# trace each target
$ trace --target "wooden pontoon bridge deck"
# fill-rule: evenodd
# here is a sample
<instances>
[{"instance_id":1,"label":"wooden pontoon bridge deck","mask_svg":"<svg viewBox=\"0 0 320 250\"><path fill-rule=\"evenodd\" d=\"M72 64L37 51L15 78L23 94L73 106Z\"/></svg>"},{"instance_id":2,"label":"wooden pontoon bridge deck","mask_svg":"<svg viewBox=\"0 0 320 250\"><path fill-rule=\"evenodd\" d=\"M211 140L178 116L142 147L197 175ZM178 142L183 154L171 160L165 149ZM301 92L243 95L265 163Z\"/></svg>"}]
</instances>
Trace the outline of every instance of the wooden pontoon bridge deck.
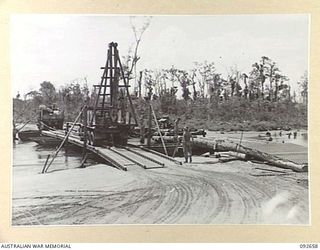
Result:
<instances>
[{"instance_id":1,"label":"wooden pontoon bridge deck","mask_svg":"<svg viewBox=\"0 0 320 250\"><path fill-rule=\"evenodd\" d=\"M134 168L138 166L144 168L144 169L161 168L171 165L178 164L182 163L176 160L171 157L155 152L135 146L119 147L115 147L93 146L87 144L86 147L88 151L93 153L99 156L108 162L113 166L119 169L126 171ZM42 135L52 138L58 139L62 141L65 137L65 130L56 130L54 131L41 131ZM67 142L79 147L84 147L84 142L80 140L79 136L74 135L70 134Z\"/></svg>"}]
</instances>

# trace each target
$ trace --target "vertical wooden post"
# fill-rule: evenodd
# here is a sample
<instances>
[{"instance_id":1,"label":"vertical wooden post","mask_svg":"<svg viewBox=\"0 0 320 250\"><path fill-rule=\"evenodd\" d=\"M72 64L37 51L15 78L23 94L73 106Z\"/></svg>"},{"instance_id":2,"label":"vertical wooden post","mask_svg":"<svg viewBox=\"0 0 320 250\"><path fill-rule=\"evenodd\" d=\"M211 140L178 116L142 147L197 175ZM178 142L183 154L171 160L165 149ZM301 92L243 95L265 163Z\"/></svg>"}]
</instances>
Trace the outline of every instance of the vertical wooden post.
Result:
<instances>
[{"instance_id":1,"label":"vertical wooden post","mask_svg":"<svg viewBox=\"0 0 320 250\"><path fill-rule=\"evenodd\" d=\"M177 118L174 122L174 141L177 142L178 142L179 127L179 124L180 118Z\"/></svg>"},{"instance_id":2,"label":"vertical wooden post","mask_svg":"<svg viewBox=\"0 0 320 250\"><path fill-rule=\"evenodd\" d=\"M151 145L152 129L152 108L151 104L152 92L152 88L153 87L149 86L148 97L147 97L149 109L148 116L148 135L147 142L147 146L149 149Z\"/></svg>"},{"instance_id":3,"label":"vertical wooden post","mask_svg":"<svg viewBox=\"0 0 320 250\"><path fill-rule=\"evenodd\" d=\"M143 71L140 71L139 74L138 89L138 97L141 98L142 96L142 87L141 89L142 81L142 77Z\"/></svg>"},{"instance_id":4,"label":"vertical wooden post","mask_svg":"<svg viewBox=\"0 0 320 250\"><path fill-rule=\"evenodd\" d=\"M147 147L150 148L151 144L152 130L151 125L152 127L152 110L150 100L149 101L149 105L148 120L148 134L147 143Z\"/></svg>"},{"instance_id":5,"label":"vertical wooden post","mask_svg":"<svg viewBox=\"0 0 320 250\"><path fill-rule=\"evenodd\" d=\"M144 146L145 142L145 128L144 121L143 117L141 117L140 124L140 144L143 144Z\"/></svg>"},{"instance_id":6,"label":"vertical wooden post","mask_svg":"<svg viewBox=\"0 0 320 250\"><path fill-rule=\"evenodd\" d=\"M84 167L84 164L86 160L87 156L87 135L88 117L88 96L86 92L85 101L83 112L83 145L82 160L81 167Z\"/></svg>"},{"instance_id":7,"label":"vertical wooden post","mask_svg":"<svg viewBox=\"0 0 320 250\"><path fill-rule=\"evenodd\" d=\"M66 124L66 129L65 134L66 136L69 132L70 126L68 121ZM66 140L64 144L66 147L68 143L68 138L66 138Z\"/></svg>"},{"instance_id":8,"label":"vertical wooden post","mask_svg":"<svg viewBox=\"0 0 320 250\"><path fill-rule=\"evenodd\" d=\"M87 146L87 113L88 107L87 109L87 105L86 103L84 107L83 118L83 140L84 144L83 149L83 154L87 153L86 152Z\"/></svg>"},{"instance_id":9,"label":"vertical wooden post","mask_svg":"<svg viewBox=\"0 0 320 250\"><path fill-rule=\"evenodd\" d=\"M68 134L69 130L69 122L66 123L66 128L65 135Z\"/></svg>"},{"instance_id":10,"label":"vertical wooden post","mask_svg":"<svg viewBox=\"0 0 320 250\"><path fill-rule=\"evenodd\" d=\"M179 124L180 118L177 118L174 122L174 141L176 144L172 157L175 157L175 155L178 149L180 143L179 140Z\"/></svg>"}]
</instances>

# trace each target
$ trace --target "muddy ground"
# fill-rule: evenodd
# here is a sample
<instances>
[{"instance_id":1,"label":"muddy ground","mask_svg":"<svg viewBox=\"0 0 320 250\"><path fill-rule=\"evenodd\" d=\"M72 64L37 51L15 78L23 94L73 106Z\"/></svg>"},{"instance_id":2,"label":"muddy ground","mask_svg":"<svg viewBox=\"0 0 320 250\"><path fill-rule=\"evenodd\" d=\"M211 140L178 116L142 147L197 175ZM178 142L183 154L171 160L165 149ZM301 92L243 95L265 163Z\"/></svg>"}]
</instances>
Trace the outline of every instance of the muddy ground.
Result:
<instances>
[{"instance_id":1,"label":"muddy ground","mask_svg":"<svg viewBox=\"0 0 320 250\"><path fill-rule=\"evenodd\" d=\"M217 163L216 159L197 156L191 164L177 165L171 164L168 168L145 170L139 167L133 167L126 172L118 170L103 164L95 164L85 168L76 168L53 171L47 174L41 174L26 167L13 168L13 177L12 224L16 226L21 225L44 225L113 224L248 224L309 224L308 173L298 173L265 165L250 162L236 161L225 163Z\"/></svg>"}]
</instances>

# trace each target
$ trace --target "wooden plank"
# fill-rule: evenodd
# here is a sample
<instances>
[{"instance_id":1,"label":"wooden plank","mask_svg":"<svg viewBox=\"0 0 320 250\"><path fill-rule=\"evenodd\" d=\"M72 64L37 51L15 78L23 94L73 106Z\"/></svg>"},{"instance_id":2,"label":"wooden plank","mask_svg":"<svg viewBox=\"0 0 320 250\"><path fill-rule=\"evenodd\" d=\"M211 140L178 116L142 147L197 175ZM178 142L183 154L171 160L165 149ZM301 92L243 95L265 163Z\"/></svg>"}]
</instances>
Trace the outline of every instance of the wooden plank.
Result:
<instances>
[{"instance_id":1,"label":"wooden plank","mask_svg":"<svg viewBox=\"0 0 320 250\"><path fill-rule=\"evenodd\" d=\"M150 161L155 163L161 166L164 166L164 163L162 162L160 162L153 158L147 156L147 155L140 153L142 152L134 151L128 147L125 148L125 149L144 158L149 160Z\"/></svg>"},{"instance_id":2,"label":"wooden plank","mask_svg":"<svg viewBox=\"0 0 320 250\"><path fill-rule=\"evenodd\" d=\"M150 158L136 152L131 150L132 151L130 151L125 148L110 148L114 151L118 153L129 160L144 168L144 169L157 168L161 168L164 166L163 164L153 160L150 160Z\"/></svg>"},{"instance_id":3,"label":"wooden plank","mask_svg":"<svg viewBox=\"0 0 320 250\"><path fill-rule=\"evenodd\" d=\"M177 160L172 157L165 155L157 151L147 148L146 147L134 144L127 144L129 145L142 150L148 152L152 153L153 154L168 160L173 162L179 165L182 165L182 162Z\"/></svg>"},{"instance_id":4,"label":"wooden plank","mask_svg":"<svg viewBox=\"0 0 320 250\"><path fill-rule=\"evenodd\" d=\"M152 155L160 156L171 161L181 163L169 157L156 152L156 155L152 150L145 152L142 149L136 148L136 150L128 147L126 148L107 148L87 145L87 150L101 157L110 163L115 167L122 170L127 170L127 166L137 165L142 167L146 169L153 168L162 168L165 164L159 160L152 158ZM42 131L43 135L55 138L62 140L65 136L65 132L61 130L57 131ZM70 135L68 142L79 147L83 147L83 143L78 136L74 135ZM161 157L155 157L159 159Z\"/></svg>"},{"instance_id":5,"label":"wooden plank","mask_svg":"<svg viewBox=\"0 0 320 250\"><path fill-rule=\"evenodd\" d=\"M137 161L134 159L130 157L129 156L122 153L114 149L111 149L111 150L122 157L127 159L133 162L139 166L140 166L145 169L146 169L146 165L142 164L141 162Z\"/></svg>"},{"instance_id":6,"label":"wooden plank","mask_svg":"<svg viewBox=\"0 0 320 250\"><path fill-rule=\"evenodd\" d=\"M121 160L117 159L118 161L115 160L114 154L112 154L112 151L107 149L96 147L90 146L92 145L87 145L87 149L93 153L97 154L98 155L105 160L110 163L115 167L121 170L127 171L127 169L125 166L118 162L119 161ZM55 131L57 132L49 131L42 131L42 134L46 136L53 137L58 139L63 140L64 136L64 133L61 131ZM68 142L80 147L83 147L83 142L79 139L75 139L74 137L70 137L68 141Z\"/></svg>"}]
</instances>

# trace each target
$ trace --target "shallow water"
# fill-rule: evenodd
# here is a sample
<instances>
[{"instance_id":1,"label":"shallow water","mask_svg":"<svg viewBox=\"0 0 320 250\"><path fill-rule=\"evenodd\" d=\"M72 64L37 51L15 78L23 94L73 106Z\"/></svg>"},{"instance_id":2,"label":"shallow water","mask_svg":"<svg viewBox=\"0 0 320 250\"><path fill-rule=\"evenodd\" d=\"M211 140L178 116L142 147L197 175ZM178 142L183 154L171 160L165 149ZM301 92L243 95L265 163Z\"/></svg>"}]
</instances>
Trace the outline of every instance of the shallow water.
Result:
<instances>
[{"instance_id":1,"label":"shallow water","mask_svg":"<svg viewBox=\"0 0 320 250\"><path fill-rule=\"evenodd\" d=\"M12 155L14 171L22 170L26 170L38 173L42 170L48 155L54 153L56 148L55 146L51 146L39 145L34 142L25 142L18 140L13 145L13 151ZM82 158L82 153L81 149L72 146L68 146L61 149L53 163L50 167L50 171L54 171L72 168L76 168L80 166ZM279 136L279 131L270 131L274 142L278 142L291 143L303 146L308 148L308 136L307 131L299 131L295 140L292 134L290 140L288 137L287 132L282 132L282 136ZM223 139L228 138L240 141L241 136L241 132L231 132L223 134L213 131L207 131L207 138L219 138ZM243 140L257 140L258 135L265 135L265 132L243 132ZM93 162L93 157L88 160ZM94 159L96 162L98 159Z\"/></svg>"},{"instance_id":2,"label":"shallow water","mask_svg":"<svg viewBox=\"0 0 320 250\"><path fill-rule=\"evenodd\" d=\"M297 136L295 139L293 136L293 131L282 131L282 135L280 137L280 131L268 131L270 132L274 142L289 143L291 143L299 145L306 147L308 147L308 132L305 130L300 130L302 131L297 131ZM212 138L219 138L223 139L228 138L240 141L241 137L241 131L237 132L227 132L222 134L222 133L215 131L207 131L207 137ZM247 132L243 132L243 140L265 140L265 138L264 137L258 138L259 134L261 136L265 136L267 132L254 132L251 131ZM290 139L288 134L291 132L292 133L290 137Z\"/></svg>"},{"instance_id":3,"label":"shallow water","mask_svg":"<svg viewBox=\"0 0 320 250\"><path fill-rule=\"evenodd\" d=\"M41 172L46 160L48 155L54 153L57 147L49 146L45 146L39 145L34 142L28 142L16 141L13 145L13 150L12 155L13 165L14 171L20 171L28 169L28 171L37 172ZM50 167L50 170L56 170L72 168L79 167L81 163L82 156L81 155L81 150L69 146L61 149L54 161Z\"/></svg>"}]
</instances>

